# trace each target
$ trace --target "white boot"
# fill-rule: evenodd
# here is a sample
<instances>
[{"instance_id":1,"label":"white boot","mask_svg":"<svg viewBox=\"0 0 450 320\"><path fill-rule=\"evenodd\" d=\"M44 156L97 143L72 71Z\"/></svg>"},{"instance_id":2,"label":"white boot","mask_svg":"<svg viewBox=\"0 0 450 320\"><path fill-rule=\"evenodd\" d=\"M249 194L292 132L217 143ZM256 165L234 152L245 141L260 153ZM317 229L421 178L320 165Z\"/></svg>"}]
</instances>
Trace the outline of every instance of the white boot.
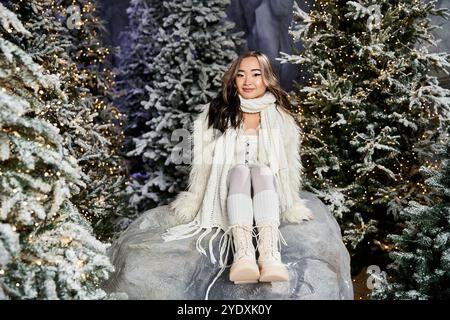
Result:
<instances>
[{"instance_id":1,"label":"white boot","mask_svg":"<svg viewBox=\"0 0 450 320\"><path fill-rule=\"evenodd\" d=\"M258 265L257 266L255 255L255 248L253 244L253 226L242 226L238 225L233 227L232 231L234 247L234 254L233 263L230 270L230 280L236 284L253 283L257 283L260 276Z\"/></svg>"},{"instance_id":2,"label":"white boot","mask_svg":"<svg viewBox=\"0 0 450 320\"><path fill-rule=\"evenodd\" d=\"M258 263L260 270L260 275L259 282L265 282L288 281L289 277L288 270L281 260L281 255L278 248L279 246L279 230L277 225L272 222L266 222L258 224L258 253L259 251Z\"/></svg>"}]
</instances>

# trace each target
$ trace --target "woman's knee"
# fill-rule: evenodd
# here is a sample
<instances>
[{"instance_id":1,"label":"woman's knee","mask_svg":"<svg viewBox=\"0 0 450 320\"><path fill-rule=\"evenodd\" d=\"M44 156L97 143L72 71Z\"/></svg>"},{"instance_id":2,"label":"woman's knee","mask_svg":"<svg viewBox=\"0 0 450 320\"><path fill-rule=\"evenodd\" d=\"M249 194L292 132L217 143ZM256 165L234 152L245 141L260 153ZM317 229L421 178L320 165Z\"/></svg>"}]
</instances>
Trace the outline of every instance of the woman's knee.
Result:
<instances>
[{"instance_id":1,"label":"woman's knee","mask_svg":"<svg viewBox=\"0 0 450 320\"><path fill-rule=\"evenodd\" d=\"M258 178L266 178L271 179L273 178L273 174L271 170L268 166L264 165L259 165L251 168L251 174L253 179L253 177Z\"/></svg>"},{"instance_id":2,"label":"woman's knee","mask_svg":"<svg viewBox=\"0 0 450 320\"><path fill-rule=\"evenodd\" d=\"M249 178L250 174L250 170L247 166L239 164L231 168L229 172L227 184L229 186L232 180L233 181L245 181Z\"/></svg>"},{"instance_id":3,"label":"woman's knee","mask_svg":"<svg viewBox=\"0 0 450 320\"><path fill-rule=\"evenodd\" d=\"M269 167L265 166L256 166L251 169L251 175L252 183L254 190L255 193L263 190L267 190L274 189L274 176L272 172Z\"/></svg>"},{"instance_id":4,"label":"woman's knee","mask_svg":"<svg viewBox=\"0 0 450 320\"><path fill-rule=\"evenodd\" d=\"M237 164L239 165L236 165L230 169L230 175L234 174L235 175L247 175L250 173L250 169L245 165L241 164Z\"/></svg>"}]
</instances>

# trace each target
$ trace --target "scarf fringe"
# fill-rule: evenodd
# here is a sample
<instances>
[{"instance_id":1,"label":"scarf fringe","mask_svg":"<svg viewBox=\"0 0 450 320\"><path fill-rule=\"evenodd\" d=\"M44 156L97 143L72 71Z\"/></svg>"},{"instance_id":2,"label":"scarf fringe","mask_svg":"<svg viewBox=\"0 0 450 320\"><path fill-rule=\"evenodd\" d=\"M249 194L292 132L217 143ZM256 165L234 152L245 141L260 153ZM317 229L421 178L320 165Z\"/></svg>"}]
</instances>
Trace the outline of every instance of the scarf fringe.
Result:
<instances>
[{"instance_id":1,"label":"scarf fringe","mask_svg":"<svg viewBox=\"0 0 450 320\"><path fill-rule=\"evenodd\" d=\"M215 233L211 238L209 242L209 252L211 261L214 265L217 261L213 253L213 241L217 236L220 233L221 229L222 228L217 228L216 232Z\"/></svg>"},{"instance_id":2,"label":"scarf fringe","mask_svg":"<svg viewBox=\"0 0 450 320\"><path fill-rule=\"evenodd\" d=\"M204 232L199 236L196 242L196 247L197 251L206 256L207 256L207 254L204 248L202 247L201 242L207 235L211 233L212 229L213 228L206 228Z\"/></svg>"},{"instance_id":3,"label":"scarf fringe","mask_svg":"<svg viewBox=\"0 0 450 320\"><path fill-rule=\"evenodd\" d=\"M161 235L162 239L166 242L170 241L179 240L191 237L197 234L202 230L198 224L199 223L195 220L191 222L190 223L178 225L170 228L166 232Z\"/></svg>"},{"instance_id":4,"label":"scarf fringe","mask_svg":"<svg viewBox=\"0 0 450 320\"><path fill-rule=\"evenodd\" d=\"M161 236L164 242L168 242L178 240L180 240L192 237L204 230L201 234L196 241L196 250L201 254L208 256L204 248L201 243L203 239L209 235L212 232L213 228L218 228L209 240L208 249L211 263L214 264L217 262L213 252L213 244L214 240L217 236L223 229L219 226L207 227L208 228L203 227L199 224L197 220L195 220L189 223L175 226L170 228L164 233ZM220 246L223 239L227 232L225 232L222 236L219 243L219 252L221 255L222 249Z\"/></svg>"},{"instance_id":5,"label":"scarf fringe","mask_svg":"<svg viewBox=\"0 0 450 320\"><path fill-rule=\"evenodd\" d=\"M218 236L222 228L219 226L205 228L200 225L197 220L195 220L189 223L175 226L168 229L165 233L161 235L162 239L166 242L184 239L192 237L203 231L196 241L196 250L201 254L207 256L206 250L204 248L201 243L203 239L209 235L215 227L217 229L209 240L208 249L211 263L215 265L217 262L213 252L214 239ZM208 286L205 296L205 300L208 300L208 296L211 289L214 284L224 271L229 265L226 264L228 260L231 247L231 227L229 227L220 238L219 243L219 271L212 281Z\"/></svg>"},{"instance_id":6,"label":"scarf fringe","mask_svg":"<svg viewBox=\"0 0 450 320\"><path fill-rule=\"evenodd\" d=\"M205 296L205 300L209 300L209 293L212 287L215 283L220 277L227 267L231 266L229 265L225 265L228 260L229 256L229 252L231 248L232 237L231 234L232 227L229 227L224 233L221 237L219 243L219 267L220 267L219 271L212 281L209 285L206 292Z\"/></svg>"}]
</instances>

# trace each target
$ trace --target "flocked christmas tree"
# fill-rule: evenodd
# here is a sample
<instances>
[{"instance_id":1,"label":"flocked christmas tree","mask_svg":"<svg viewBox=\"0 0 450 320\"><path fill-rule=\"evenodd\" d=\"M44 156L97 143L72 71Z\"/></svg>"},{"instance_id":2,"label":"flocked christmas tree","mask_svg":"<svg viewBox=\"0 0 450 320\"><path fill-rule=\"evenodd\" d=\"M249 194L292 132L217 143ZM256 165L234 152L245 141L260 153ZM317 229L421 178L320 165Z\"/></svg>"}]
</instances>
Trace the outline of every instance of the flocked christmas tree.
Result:
<instances>
[{"instance_id":1,"label":"flocked christmas tree","mask_svg":"<svg viewBox=\"0 0 450 320\"><path fill-rule=\"evenodd\" d=\"M150 111L143 108L141 102L145 100L147 96L146 85L151 85L153 76L157 71L151 68L155 58L161 50L159 41L155 41L164 17L167 13L167 9L163 5L161 1L156 0L131 0L130 5L127 10L129 24L126 31L121 34L121 50L119 55L120 65L120 71L118 85L121 93L117 100L121 107L121 111L126 114L127 120L124 132L127 138L124 149L126 153L134 148L134 144L132 139L138 137L147 130L145 124L150 118ZM134 158L130 165L131 172L137 172L142 164L141 158Z\"/></svg>"},{"instance_id":2,"label":"flocked christmas tree","mask_svg":"<svg viewBox=\"0 0 450 320\"><path fill-rule=\"evenodd\" d=\"M128 188L131 205L143 209L167 203L180 191L185 189L187 185L188 166L190 159L183 158L180 164L172 161L171 154L179 138L172 138L172 134L175 129L190 129L193 118L203 104L210 102L219 92L224 71L236 56L236 48L242 44L241 33L230 33L234 24L226 20L225 11L230 1L225 0L208 1L202 0L187 1L162 1L165 15L157 34L153 40L157 42L156 47L161 48L149 67L152 72L150 84L146 88L146 98L141 104L144 109L148 111L149 119L145 124L145 132L134 140L134 149L128 153L132 157L137 157L142 163L138 172L133 172L133 179Z\"/></svg>"},{"instance_id":3,"label":"flocked christmas tree","mask_svg":"<svg viewBox=\"0 0 450 320\"><path fill-rule=\"evenodd\" d=\"M11 34L11 40L19 45L28 52L46 69L60 78L62 82L62 89L68 97L67 103L56 104L40 113L40 117L49 121L59 128L64 138L64 145L76 159L85 174L87 187L71 199L85 217L91 222L98 237L105 240L110 240L115 232L120 230L119 222L122 217L127 215L126 204L123 197L125 186L125 169L117 153L122 140L120 125L121 115L110 102L112 98L111 88L114 84L113 74L102 65L108 54L108 48L102 47L99 38L102 25L95 12L95 4L91 1L70 1L33 0L29 1L12 1L7 4L27 25L33 36L25 39L19 35Z\"/></svg>"},{"instance_id":4,"label":"flocked christmas tree","mask_svg":"<svg viewBox=\"0 0 450 320\"><path fill-rule=\"evenodd\" d=\"M435 200L432 205L427 205L413 202L400 214L406 219L406 226L401 235L395 235L389 236L399 250L391 251L390 255L394 261L389 277L385 272L375 279L375 289L371 295L372 299L434 299L445 300L450 298L450 142L446 149L445 159L442 164L440 170L436 170L430 165L421 168L429 178L425 182L433 192Z\"/></svg>"},{"instance_id":5,"label":"flocked christmas tree","mask_svg":"<svg viewBox=\"0 0 450 320\"><path fill-rule=\"evenodd\" d=\"M104 298L106 294L99 286L113 269L105 252L107 246L94 238L90 225L71 202L71 196L84 188L83 174L75 159L64 147L64 142L58 128L45 120L40 119L38 115L48 109L50 104L64 103L67 98L61 88L59 79L34 62L30 55L8 40L10 34L21 34L25 37L32 37L15 15L0 3L0 209L0 298L23 299L95 299Z\"/></svg>"},{"instance_id":6,"label":"flocked christmas tree","mask_svg":"<svg viewBox=\"0 0 450 320\"><path fill-rule=\"evenodd\" d=\"M310 71L309 80L305 85L297 85L293 99L298 108L299 116L304 134L302 145L302 159L305 169L305 187L320 196L339 220L344 233L344 239L353 254L357 256L353 261L353 267L360 267L370 263L386 263L386 252L393 246L385 240L388 233L398 233L401 227L398 223L399 213L410 200L429 201L423 175L419 171L421 164L433 160L433 144L439 140L450 116L450 91L442 88L435 77L429 74L430 70L440 70L450 66L448 53L429 53L427 47L434 44L433 29L429 19L430 15L447 16L444 9L435 9L433 2L428 3L418 0L409 1L369 0L356 1L334 0L330 1L318 1L310 12L306 13L295 5L294 20L290 32L296 42L301 40L305 49L292 55L282 54L282 61L305 66Z\"/></svg>"},{"instance_id":7,"label":"flocked christmas tree","mask_svg":"<svg viewBox=\"0 0 450 320\"><path fill-rule=\"evenodd\" d=\"M90 177L91 187L84 194L80 193L75 200L82 208L83 214L90 217L93 227L102 238L110 237L121 230L129 223L128 218L129 213L124 194L127 172L127 168L119 152L124 141L123 128L123 116L112 102L114 98L113 89L115 85L115 76L109 64L111 49L103 44L101 36L106 29L98 11L98 2L90 0L58 0L57 12L62 12L62 16L66 17L65 24L69 30L73 47L69 48L69 54L73 57L81 76L81 88L89 90L89 94L84 96L83 103L88 106L91 113L92 121L100 143L94 144L89 155L85 155L81 164ZM70 28L71 24L77 25L78 21L82 24L78 27ZM78 11L80 15L78 20Z\"/></svg>"}]
</instances>

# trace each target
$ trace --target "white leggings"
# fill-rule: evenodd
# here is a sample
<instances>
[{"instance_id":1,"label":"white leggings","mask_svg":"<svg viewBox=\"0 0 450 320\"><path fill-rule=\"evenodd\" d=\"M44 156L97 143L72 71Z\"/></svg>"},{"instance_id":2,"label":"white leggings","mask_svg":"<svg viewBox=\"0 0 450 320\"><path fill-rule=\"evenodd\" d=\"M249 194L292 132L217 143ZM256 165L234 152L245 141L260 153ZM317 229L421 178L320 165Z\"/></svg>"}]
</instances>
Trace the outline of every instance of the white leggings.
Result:
<instances>
[{"instance_id":1,"label":"white leggings","mask_svg":"<svg viewBox=\"0 0 450 320\"><path fill-rule=\"evenodd\" d=\"M274 177L270 169L266 166L252 165L248 166L240 164L233 167L229 172L227 183L228 190L227 205L227 211L230 225L253 225L253 218L257 226L262 222L272 222L279 225L279 200L274 185Z\"/></svg>"}]
</instances>

